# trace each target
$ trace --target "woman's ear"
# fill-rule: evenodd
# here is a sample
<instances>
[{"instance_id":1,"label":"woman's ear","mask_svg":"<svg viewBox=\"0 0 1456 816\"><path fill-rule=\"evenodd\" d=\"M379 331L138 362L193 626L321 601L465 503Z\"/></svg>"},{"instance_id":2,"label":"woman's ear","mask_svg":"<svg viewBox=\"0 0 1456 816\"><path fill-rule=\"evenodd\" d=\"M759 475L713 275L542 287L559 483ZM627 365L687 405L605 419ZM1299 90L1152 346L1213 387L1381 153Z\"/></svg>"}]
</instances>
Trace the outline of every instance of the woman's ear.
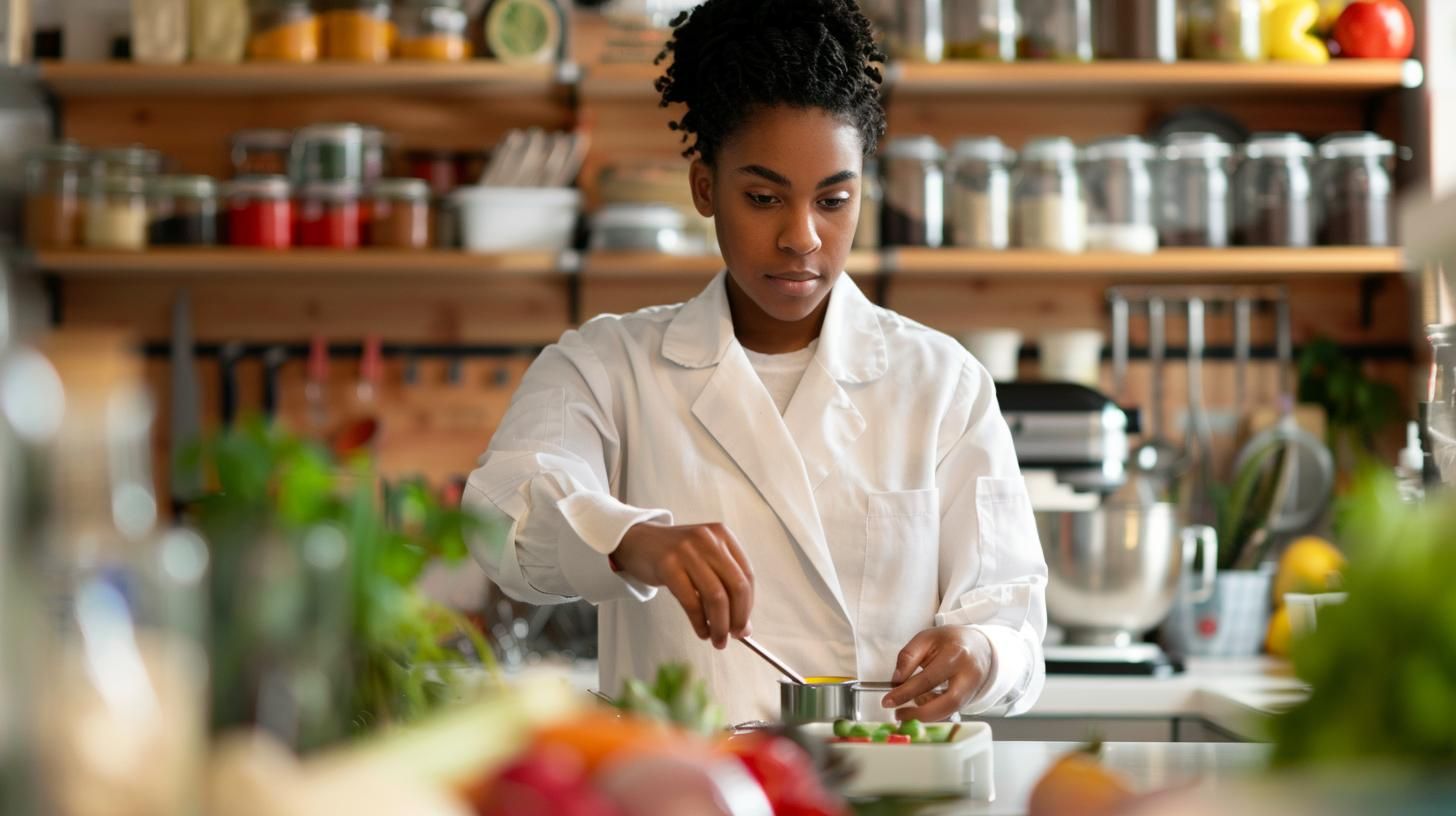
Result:
<instances>
[{"instance_id":1,"label":"woman's ear","mask_svg":"<svg viewBox=\"0 0 1456 816\"><path fill-rule=\"evenodd\" d=\"M713 177L712 168L700 159L695 159L690 165L690 188L694 204L699 214L705 217L712 217L716 214L713 202Z\"/></svg>"}]
</instances>

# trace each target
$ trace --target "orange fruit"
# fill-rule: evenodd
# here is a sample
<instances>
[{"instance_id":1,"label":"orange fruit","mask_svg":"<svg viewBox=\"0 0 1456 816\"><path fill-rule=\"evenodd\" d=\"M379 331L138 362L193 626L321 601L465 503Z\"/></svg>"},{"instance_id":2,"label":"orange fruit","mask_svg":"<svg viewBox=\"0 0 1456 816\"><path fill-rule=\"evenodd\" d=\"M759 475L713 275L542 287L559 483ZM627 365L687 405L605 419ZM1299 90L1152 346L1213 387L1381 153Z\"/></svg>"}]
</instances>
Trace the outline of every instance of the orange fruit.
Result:
<instances>
[{"instance_id":1,"label":"orange fruit","mask_svg":"<svg viewBox=\"0 0 1456 816\"><path fill-rule=\"evenodd\" d=\"M1104 767L1092 753L1079 751L1061 758L1048 770L1033 788L1027 810L1028 816L1102 816L1113 812L1133 797L1133 792L1121 777Z\"/></svg>"}]
</instances>

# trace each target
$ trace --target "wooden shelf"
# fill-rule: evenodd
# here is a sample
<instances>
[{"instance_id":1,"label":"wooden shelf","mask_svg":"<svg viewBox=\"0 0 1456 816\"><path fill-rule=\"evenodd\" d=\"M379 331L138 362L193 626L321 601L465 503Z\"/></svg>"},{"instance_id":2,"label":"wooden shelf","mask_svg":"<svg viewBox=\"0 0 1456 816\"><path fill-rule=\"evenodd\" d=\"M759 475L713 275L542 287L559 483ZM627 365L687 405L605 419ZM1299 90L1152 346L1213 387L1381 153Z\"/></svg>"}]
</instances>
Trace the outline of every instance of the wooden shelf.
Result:
<instances>
[{"instance_id":1,"label":"wooden shelf","mask_svg":"<svg viewBox=\"0 0 1456 816\"><path fill-rule=\"evenodd\" d=\"M551 276L572 265L570 252L564 257L550 252L479 254L444 251L415 252L365 249L356 251L305 250L271 251L229 248L209 249L178 249L156 249L137 253L98 251L42 251L35 256L35 267L42 272L71 279L128 278L146 277L212 279L222 277L258 277L274 281L285 277L391 280L405 281L420 277L457 279L463 281L511 276Z\"/></svg>"},{"instance_id":2,"label":"wooden shelf","mask_svg":"<svg viewBox=\"0 0 1456 816\"><path fill-rule=\"evenodd\" d=\"M1421 63L1413 60L1335 60L1323 66L1288 63L1224 63L1205 61L1187 61L1169 64L1128 61L1105 61L1081 64L1042 62L1000 63L956 61L933 64L900 63L889 66L886 85L896 94L1009 96L1014 95L1131 95L1154 96L1279 94L1283 93L1362 94L1419 87L1425 78Z\"/></svg>"},{"instance_id":3,"label":"wooden shelf","mask_svg":"<svg viewBox=\"0 0 1456 816\"><path fill-rule=\"evenodd\" d=\"M885 88L895 95L1040 96L1232 96L1304 93L1361 95L1421 86L1425 77L1422 64L1414 60L1336 60L1320 66L1285 63L1249 64L1191 61L1170 64L1130 61L1105 61L1082 64L1047 62L996 63L969 61L950 61L937 64L895 63L887 67ZM584 98L655 98L654 80L663 73L661 67L648 65L609 65L588 67L580 84Z\"/></svg>"},{"instance_id":4,"label":"wooden shelf","mask_svg":"<svg viewBox=\"0 0 1456 816\"><path fill-rule=\"evenodd\" d=\"M488 60L476 60L458 63L394 62L376 65L341 63L290 64L277 63L146 65L124 62L75 63L46 61L39 66L39 79L59 96L188 95L289 95L381 92L438 93L469 96L522 95L542 96L573 83L579 73L574 65L510 65Z\"/></svg>"},{"instance_id":5,"label":"wooden shelf","mask_svg":"<svg viewBox=\"0 0 1456 816\"><path fill-rule=\"evenodd\" d=\"M1402 252L1399 248L1323 247L1306 249L1240 248L1219 249L1185 248L1164 249L1148 255L1108 252L1073 254L1026 250L990 251L947 249L901 249L888 251L886 265L897 276L960 278L1017 276L1057 278L1166 278L1180 281L1204 277L1274 280L1291 278L1396 274L1405 270Z\"/></svg>"},{"instance_id":6,"label":"wooden shelf","mask_svg":"<svg viewBox=\"0 0 1456 816\"><path fill-rule=\"evenodd\" d=\"M582 269L582 274L591 277L625 280L639 279L654 280L681 276L708 277L723 269L725 264L720 256L675 256L649 252L625 251L600 251L587 254ZM874 252L852 252L846 265L847 271L854 273L874 272L881 267L880 256Z\"/></svg>"}]
</instances>

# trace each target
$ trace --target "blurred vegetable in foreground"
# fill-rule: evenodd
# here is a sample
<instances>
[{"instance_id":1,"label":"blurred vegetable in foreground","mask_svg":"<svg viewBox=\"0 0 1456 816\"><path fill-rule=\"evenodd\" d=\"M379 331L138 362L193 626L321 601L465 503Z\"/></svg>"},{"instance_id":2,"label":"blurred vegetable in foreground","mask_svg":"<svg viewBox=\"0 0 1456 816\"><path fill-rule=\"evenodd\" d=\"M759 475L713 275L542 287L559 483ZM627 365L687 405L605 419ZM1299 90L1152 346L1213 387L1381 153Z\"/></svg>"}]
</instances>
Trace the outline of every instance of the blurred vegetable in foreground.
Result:
<instances>
[{"instance_id":1,"label":"blurred vegetable in foreground","mask_svg":"<svg viewBox=\"0 0 1456 816\"><path fill-rule=\"evenodd\" d=\"M1292 647L1296 673L1313 687L1310 699L1273 721L1274 761L1278 766L1382 764L1448 772L1456 765L1456 591L1456 496L1436 495L1420 506L1401 502L1391 477L1383 472L1362 477L1344 504L1338 538L1350 559L1345 577L1346 603L1321 609L1316 632L1295 640Z\"/></svg>"}]
</instances>

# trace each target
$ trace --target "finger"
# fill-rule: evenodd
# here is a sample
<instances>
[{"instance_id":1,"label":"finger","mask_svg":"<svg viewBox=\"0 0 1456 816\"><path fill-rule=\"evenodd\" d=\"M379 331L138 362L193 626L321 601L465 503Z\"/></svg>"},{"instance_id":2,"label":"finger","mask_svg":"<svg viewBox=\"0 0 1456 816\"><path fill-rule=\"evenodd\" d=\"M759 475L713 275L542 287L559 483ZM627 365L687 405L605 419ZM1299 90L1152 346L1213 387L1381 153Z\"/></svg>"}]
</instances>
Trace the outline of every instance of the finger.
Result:
<instances>
[{"instance_id":1,"label":"finger","mask_svg":"<svg viewBox=\"0 0 1456 816\"><path fill-rule=\"evenodd\" d=\"M731 531L722 525L715 525L716 532L720 533L728 552L741 569L743 574L751 584L754 580L754 573L750 562L743 548Z\"/></svg>"},{"instance_id":2,"label":"finger","mask_svg":"<svg viewBox=\"0 0 1456 816\"><path fill-rule=\"evenodd\" d=\"M706 640L709 636L709 632L697 590L686 572L679 569L671 569L663 576L664 584L679 602L699 638Z\"/></svg>"},{"instance_id":3,"label":"finger","mask_svg":"<svg viewBox=\"0 0 1456 816\"><path fill-rule=\"evenodd\" d=\"M896 715L899 720L917 719L923 722L937 722L947 719L957 712L969 697L972 686L971 678L964 673L953 676L944 693L922 695L929 698L922 703L921 698L917 698L917 706L897 710Z\"/></svg>"},{"instance_id":4,"label":"finger","mask_svg":"<svg viewBox=\"0 0 1456 816\"><path fill-rule=\"evenodd\" d=\"M892 684L898 686L926 661L933 648L933 639L927 630L916 635L901 651L897 657L897 661L891 680Z\"/></svg>"},{"instance_id":5,"label":"finger","mask_svg":"<svg viewBox=\"0 0 1456 816\"><path fill-rule=\"evenodd\" d=\"M887 694L882 703L885 708L896 708L905 703L912 701L918 696L931 692L937 687L951 678L954 672L951 661L943 657L935 657L922 670L894 688Z\"/></svg>"},{"instance_id":6,"label":"finger","mask_svg":"<svg viewBox=\"0 0 1456 816\"><path fill-rule=\"evenodd\" d=\"M715 648L721 649L726 647L730 628L731 617L729 599L729 595L722 581L701 553L695 552L684 559L688 574L695 586L703 607L709 632Z\"/></svg>"},{"instance_id":7,"label":"finger","mask_svg":"<svg viewBox=\"0 0 1456 816\"><path fill-rule=\"evenodd\" d=\"M718 576L728 594L729 612L728 626L730 634L735 637L742 637L747 626L753 602L752 582L744 573L739 562L733 557L726 537L720 547L704 553L705 557Z\"/></svg>"}]
</instances>

